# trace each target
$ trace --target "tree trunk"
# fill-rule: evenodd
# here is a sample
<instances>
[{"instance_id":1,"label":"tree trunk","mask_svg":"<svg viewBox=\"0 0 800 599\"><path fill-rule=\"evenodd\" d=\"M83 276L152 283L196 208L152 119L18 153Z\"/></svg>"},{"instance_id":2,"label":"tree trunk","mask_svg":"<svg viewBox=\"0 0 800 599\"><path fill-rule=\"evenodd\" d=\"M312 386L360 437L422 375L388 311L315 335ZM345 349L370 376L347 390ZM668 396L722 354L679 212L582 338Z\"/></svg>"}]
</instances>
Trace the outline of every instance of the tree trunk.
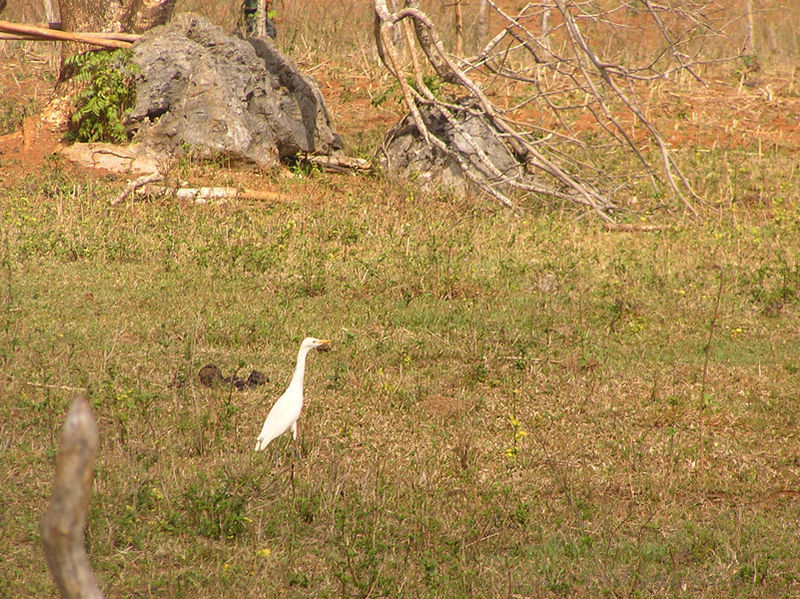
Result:
<instances>
[{"instance_id":1,"label":"tree trunk","mask_svg":"<svg viewBox=\"0 0 800 599\"><path fill-rule=\"evenodd\" d=\"M55 23L60 22L58 3L54 0L43 0L43 5L45 20L46 23Z\"/></svg>"},{"instance_id":2,"label":"tree trunk","mask_svg":"<svg viewBox=\"0 0 800 599\"><path fill-rule=\"evenodd\" d=\"M401 43L403 38L402 23L398 26L393 28L392 35L392 41L395 47L399 47ZM387 4L391 12L397 12L399 6L396 0L388 0Z\"/></svg>"},{"instance_id":3,"label":"tree trunk","mask_svg":"<svg viewBox=\"0 0 800 599\"><path fill-rule=\"evenodd\" d=\"M84 31L142 33L155 26L165 23L170 17L176 0L60 0L60 11L63 30L79 32ZM85 46L77 43L63 43L61 48L62 72L63 77L63 60L85 50Z\"/></svg>"},{"instance_id":4,"label":"tree trunk","mask_svg":"<svg viewBox=\"0 0 800 599\"><path fill-rule=\"evenodd\" d=\"M541 33L542 45L545 47L549 54L551 50L550 39L549 35L552 9L552 7L547 7L542 10L541 25ZM548 55L547 59L552 58Z\"/></svg>"},{"instance_id":5,"label":"tree trunk","mask_svg":"<svg viewBox=\"0 0 800 599\"><path fill-rule=\"evenodd\" d=\"M484 42L488 34L488 10L489 6L487 0L480 0L479 3L477 18L477 26L478 48Z\"/></svg>"},{"instance_id":6,"label":"tree trunk","mask_svg":"<svg viewBox=\"0 0 800 599\"><path fill-rule=\"evenodd\" d=\"M266 37L266 21L268 8L267 7L267 0L259 0L256 13L255 33L258 38L262 38Z\"/></svg>"},{"instance_id":7,"label":"tree trunk","mask_svg":"<svg viewBox=\"0 0 800 599\"><path fill-rule=\"evenodd\" d=\"M746 52L751 55L756 54L755 39L755 28L754 9L752 0L747 0L746 4L747 14L747 25L748 35L746 47Z\"/></svg>"},{"instance_id":8,"label":"tree trunk","mask_svg":"<svg viewBox=\"0 0 800 599\"><path fill-rule=\"evenodd\" d=\"M463 55L463 18L460 0L456 0L454 4L454 14L455 36L455 53L458 57Z\"/></svg>"}]
</instances>

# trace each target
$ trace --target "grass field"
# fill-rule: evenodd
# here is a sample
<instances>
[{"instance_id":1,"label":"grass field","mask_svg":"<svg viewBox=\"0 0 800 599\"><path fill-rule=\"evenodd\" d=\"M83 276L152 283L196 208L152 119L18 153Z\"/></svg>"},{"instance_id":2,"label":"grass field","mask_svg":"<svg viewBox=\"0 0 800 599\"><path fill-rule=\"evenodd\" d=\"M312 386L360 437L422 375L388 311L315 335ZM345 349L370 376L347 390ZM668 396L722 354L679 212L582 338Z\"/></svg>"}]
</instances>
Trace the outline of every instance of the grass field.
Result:
<instances>
[{"instance_id":1,"label":"grass field","mask_svg":"<svg viewBox=\"0 0 800 599\"><path fill-rule=\"evenodd\" d=\"M22 176L9 157L0 157L0 477L3 499L0 511L0 598L57 596L42 557L38 523L49 496L60 427L72 396L86 390L99 425L100 441L86 536L92 565L108 597L787 597L800 595L800 202L796 148L753 142L730 148L678 147L678 158L703 200L700 219L689 219L675 206L657 208L647 217L663 227L658 232L613 232L567 205L531 201L521 216L480 198L421 193L381 179L299 171L264 175L232 172L217 163L183 164L180 176L192 181L256 185L281 192L282 201L198 205L169 198L110 205L123 181L74 170L55 155ZM299 341L307 335L332 338L333 350L309 356L305 410L299 423L300 462L283 442L277 467L271 449L255 456L253 446L268 408L289 381ZM210 361L227 373L260 369L272 379L265 388L244 391L200 386L195 374ZM351 150L379 136L351 125L344 131ZM361 106L369 89L335 99L335 107Z\"/></svg>"},{"instance_id":2,"label":"grass field","mask_svg":"<svg viewBox=\"0 0 800 599\"><path fill-rule=\"evenodd\" d=\"M88 388L102 436L88 530L92 561L109 596L523 596L576 595L749 597L792 594L798 590L798 313L800 233L796 197L766 207L735 209L714 223L678 223L657 234L608 233L594 221L573 222L569 212L530 211L524 218L449 198L415 196L378 181L320 175L283 184L293 201L276 205L193 206L166 201L107 207L113 187L52 166L0 191L4 226L2 258L2 407L4 596L44 596L54 593L40 555L37 522L49 490L58 431L74 388ZM251 453L269 403L287 382L298 342L306 333L334 338L333 352L311 356L307 381L308 405L300 424L303 462ZM209 360L230 371L265 370L272 379L265 392L199 387L194 373Z\"/></svg>"}]
</instances>

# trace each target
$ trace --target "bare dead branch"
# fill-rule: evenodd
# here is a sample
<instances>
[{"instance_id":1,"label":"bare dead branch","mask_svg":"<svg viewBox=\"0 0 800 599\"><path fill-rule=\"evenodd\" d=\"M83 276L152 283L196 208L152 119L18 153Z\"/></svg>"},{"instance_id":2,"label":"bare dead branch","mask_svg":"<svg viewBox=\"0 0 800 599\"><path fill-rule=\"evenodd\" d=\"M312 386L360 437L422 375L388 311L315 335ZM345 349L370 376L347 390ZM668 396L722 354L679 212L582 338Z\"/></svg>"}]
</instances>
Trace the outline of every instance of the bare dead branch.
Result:
<instances>
[{"instance_id":1,"label":"bare dead branch","mask_svg":"<svg viewBox=\"0 0 800 599\"><path fill-rule=\"evenodd\" d=\"M125 200L138 189L154 182L164 179L164 175L160 170L155 172L143 175L129 182L124 189L111 203L112 206L117 206Z\"/></svg>"},{"instance_id":2,"label":"bare dead branch","mask_svg":"<svg viewBox=\"0 0 800 599\"><path fill-rule=\"evenodd\" d=\"M664 188L680 201L691 215L698 215L692 200L699 199L677 164L668 143L649 116L639 96L648 92L647 83L668 84L673 75L683 71L703 83L697 67L726 59L702 56L705 38L717 38L731 22L713 23L716 0L679 3L633 2L622 0L601 3L585 0L545 0L527 3L514 15L506 13L496 0L482 0L480 21L485 24L489 10L500 17L503 28L487 41L482 31L482 48L471 58L460 58L446 51L430 18L420 10L418 0L405 0L404 6L389 11L385 0L374 0L376 37L382 61L397 80L412 118L424 142L455 161L471 181L506 205L512 205L510 192L543 193L589 206L606 220L617 207L609 198L645 176L658 194ZM497 166L464 127L465 116L480 113L524 169L512 173ZM407 22L415 35L406 42L412 52L416 45L427 63L401 67L386 50L387 33ZM609 151L620 149L635 156L641 166L620 185L603 166ZM421 117L432 114L442 115L468 154L465 158L435 136ZM429 84L434 79L454 85L473 102L449 100ZM648 40L648 52L625 52L630 34ZM587 116L593 125L591 139L585 135ZM592 40L604 40L602 51Z\"/></svg>"},{"instance_id":3,"label":"bare dead branch","mask_svg":"<svg viewBox=\"0 0 800 599\"><path fill-rule=\"evenodd\" d=\"M102 599L103 594L90 567L84 543L84 530L86 523L94 462L97 454L98 438L97 426L87 399L84 395L78 395L72 402L63 427L51 499L40 525L45 557L52 576L64 599Z\"/></svg>"},{"instance_id":4,"label":"bare dead branch","mask_svg":"<svg viewBox=\"0 0 800 599\"><path fill-rule=\"evenodd\" d=\"M29 25L25 25L4 21L0 21L0 31L18 35L35 37L37 39L42 39L58 41L70 41L84 43L101 47L110 48L125 48L130 47L131 42L117 39L111 39L84 33L79 33L67 32Z\"/></svg>"},{"instance_id":5,"label":"bare dead branch","mask_svg":"<svg viewBox=\"0 0 800 599\"><path fill-rule=\"evenodd\" d=\"M541 153L537 148L506 123L480 86L465 73L445 50L431 21L418 9L416 0L406 0L407 7L393 14L389 13L384 0L375 0L376 25L379 44L379 56L392 59L387 47L388 31L398 21L408 18L413 20L417 41L441 80L457 84L466 89L479 105L482 112L500 136L504 136L511 153L526 155L528 164L547 173L574 193L565 193L554 188L532 182L529 177L511 176L501 171L487 155L481 146L461 124L454 111L454 106L438 99L425 84L421 72L414 73L418 89L413 91L393 67L389 68L397 78L416 125L426 142L454 160L461 168L464 175L479 187L509 207L514 205L503 190L504 187L569 199L592 208L605 219L609 219L607 212L614 207L595 191L571 176ZM463 153L449 146L429 131L420 112L420 105L434 106L470 148L471 160L466 159ZM480 176L475 170L487 174Z\"/></svg>"},{"instance_id":6,"label":"bare dead branch","mask_svg":"<svg viewBox=\"0 0 800 599\"><path fill-rule=\"evenodd\" d=\"M134 34L107 32L82 32L82 35L108 40L116 40L133 43L142 37L140 34ZM0 35L0 39L5 40L36 41L60 41L54 40L48 37L46 38L40 35L4 33ZM52 26L45 29L54 29Z\"/></svg>"}]
</instances>

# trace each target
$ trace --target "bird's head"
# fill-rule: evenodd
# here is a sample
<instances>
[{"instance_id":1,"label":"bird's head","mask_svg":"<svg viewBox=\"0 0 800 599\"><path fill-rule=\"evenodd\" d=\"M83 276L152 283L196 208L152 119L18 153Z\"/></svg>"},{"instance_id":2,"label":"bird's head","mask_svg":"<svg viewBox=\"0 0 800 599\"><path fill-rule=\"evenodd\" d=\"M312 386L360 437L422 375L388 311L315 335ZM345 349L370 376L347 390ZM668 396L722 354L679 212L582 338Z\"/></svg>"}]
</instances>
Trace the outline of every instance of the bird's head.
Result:
<instances>
[{"instance_id":1,"label":"bird's head","mask_svg":"<svg viewBox=\"0 0 800 599\"><path fill-rule=\"evenodd\" d=\"M320 351L326 351L330 349L331 345L331 341L328 339L321 339L310 337L304 339L301 345L301 349L311 350L312 349L316 349Z\"/></svg>"}]
</instances>

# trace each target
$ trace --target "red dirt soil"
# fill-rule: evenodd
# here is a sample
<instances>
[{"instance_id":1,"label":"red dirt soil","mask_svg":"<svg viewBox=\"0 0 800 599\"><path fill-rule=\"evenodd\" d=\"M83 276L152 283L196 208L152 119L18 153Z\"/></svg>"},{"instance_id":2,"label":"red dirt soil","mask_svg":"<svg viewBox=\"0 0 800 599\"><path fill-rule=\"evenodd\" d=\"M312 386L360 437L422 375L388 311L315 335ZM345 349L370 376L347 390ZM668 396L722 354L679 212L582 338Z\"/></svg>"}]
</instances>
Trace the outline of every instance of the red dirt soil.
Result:
<instances>
[{"instance_id":1,"label":"red dirt soil","mask_svg":"<svg viewBox=\"0 0 800 599\"><path fill-rule=\"evenodd\" d=\"M800 150L800 99L794 78L769 77L764 73L758 79L741 83L713 80L707 88L697 86L681 93L666 91L656 94L644 109L673 147L736 148L759 150L781 149L792 152ZM56 108L46 106L53 94L52 77L45 62L28 62L22 67L11 59L0 62L0 88L5 91L2 100L6 105L33 106L38 113L25 119L23 127L12 133L0 136L0 181L21 176L39 168L49 156L62 147L63 127L54 125ZM356 82L357 89L353 89L353 80L346 83L338 81L334 72L327 73L321 68L314 74L327 101L336 126L347 140L365 131L379 130L384 133L397 118L393 111L372 107L367 97L368 82ZM587 114L576 122L576 131L580 132L597 127Z\"/></svg>"},{"instance_id":2,"label":"red dirt soil","mask_svg":"<svg viewBox=\"0 0 800 599\"><path fill-rule=\"evenodd\" d=\"M6 51L0 61L0 88L3 92L0 102L5 109L3 115L10 119L11 110L16 110L19 115L24 110L30 114L16 130L0 137L0 181L23 175L34 170L43 164L45 157L60 149L63 132L42 119L42 110L53 96L53 76L49 61L31 54L10 55ZM3 121L1 125L7 130L9 123Z\"/></svg>"}]
</instances>

